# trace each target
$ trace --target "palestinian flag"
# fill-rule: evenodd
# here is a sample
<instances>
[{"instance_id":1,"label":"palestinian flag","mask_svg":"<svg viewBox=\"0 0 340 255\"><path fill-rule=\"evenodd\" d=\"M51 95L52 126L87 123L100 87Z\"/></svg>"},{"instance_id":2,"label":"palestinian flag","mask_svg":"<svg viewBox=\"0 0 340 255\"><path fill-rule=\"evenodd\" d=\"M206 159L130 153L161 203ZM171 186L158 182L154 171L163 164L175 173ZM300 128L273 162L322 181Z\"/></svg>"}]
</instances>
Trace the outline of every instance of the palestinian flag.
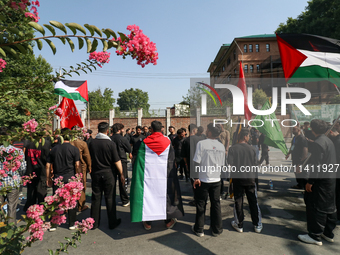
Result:
<instances>
[{"instance_id":1,"label":"palestinian flag","mask_svg":"<svg viewBox=\"0 0 340 255\"><path fill-rule=\"evenodd\" d=\"M315 35L303 34L276 34L284 73L287 82L293 83L296 82L302 82L328 80L340 87L340 40L323 37Z\"/></svg>"},{"instance_id":2,"label":"palestinian flag","mask_svg":"<svg viewBox=\"0 0 340 255\"><path fill-rule=\"evenodd\" d=\"M134 162L133 173L130 192L130 199L131 221L134 222L160 220L183 217L184 213L180 189L179 182L177 176L177 170L174 165L175 154L169 139L159 132L155 132L144 139L139 148L137 156Z\"/></svg>"},{"instance_id":3,"label":"palestinian flag","mask_svg":"<svg viewBox=\"0 0 340 255\"><path fill-rule=\"evenodd\" d=\"M74 100L79 100L85 102L89 101L88 100L88 94L87 81L77 81L60 79L59 81L55 83L54 92L55 94Z\"/></svg>"}]
</instances>

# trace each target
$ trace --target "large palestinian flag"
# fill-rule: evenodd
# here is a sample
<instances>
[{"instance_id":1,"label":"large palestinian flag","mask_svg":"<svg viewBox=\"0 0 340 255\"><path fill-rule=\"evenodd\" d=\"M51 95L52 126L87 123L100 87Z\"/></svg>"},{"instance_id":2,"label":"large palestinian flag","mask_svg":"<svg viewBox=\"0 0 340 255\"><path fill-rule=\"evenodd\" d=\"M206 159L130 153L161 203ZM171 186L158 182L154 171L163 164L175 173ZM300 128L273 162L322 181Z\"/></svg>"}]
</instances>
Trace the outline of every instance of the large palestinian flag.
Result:
<instances>
[{"instance_id":1,"label":"large palestinian flag","mask_svg":"<svg viewBox=\"0 0 340 255\"><path fill-rule=\"evenodd\" d=\"M340 86L340 41L335 39L328 38L315 35L303 34L278 34L277 38L284 74L287 82L293 83L296 82L302 82L327 80Z\"/></svg>"},{"instance_id":2,"label":"large palestinian flag","mask_svg":"<svg viewBox=\"0 0 340 255\"><path fill-rule=\"evenodd\" d=\"M170 144L170 140L159 132L155 132L143 140L141 144L136 158L134 162L132 182L131 181L130 197L131 221L134 222L160 220L183 217L184 213L179 184L177 177L177 171L174 165L174 158L175 160L174 150Z\"/></svg>"},{"instance_id":3,"label":"large palestinian flag","mask_svg":"<svg viewBox=\"0 0 340 255\"><path fill-rule=\"evenodd\" d=\"M54 92L55 94L74 100L80 100L84 102L88 102L88 94L87 81L77 81L60 79L59 81L55 83Z\"/></svg>"}]
</instances>

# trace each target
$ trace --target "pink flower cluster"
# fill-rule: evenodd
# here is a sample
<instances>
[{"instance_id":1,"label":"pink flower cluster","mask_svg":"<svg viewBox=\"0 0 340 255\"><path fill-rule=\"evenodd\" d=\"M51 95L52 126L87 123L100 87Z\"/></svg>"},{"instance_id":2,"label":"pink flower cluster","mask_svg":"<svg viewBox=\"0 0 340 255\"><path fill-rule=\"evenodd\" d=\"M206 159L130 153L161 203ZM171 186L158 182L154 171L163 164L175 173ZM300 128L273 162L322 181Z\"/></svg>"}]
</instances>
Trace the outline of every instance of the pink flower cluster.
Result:
<instances>
[{"instance_id":1,"label":"pink flower cluster","mask_svg":"<svg viewBox=\"0 0 340 255\"><path fill-rule=\"evenodd\" d=\"M23 124L23 129L24 127L25 131L32 132L32 133L36 131L36 126L37 128L38 124L35 120L36 119L32 119L27 122Z\"/></svg>"},{"instance_id":2,"label":"pink flower cluster","mask_svg":"<svg viewBox=\"0 0 340 255\"><path fill-rule=\"evenodd\" d=\"M55 106L51 106L49 109L49 111L56 109L58 106L59 105L53 105Z\"/></svg>"},{"instance_id":3,"label":"pink flower cluster","mask_svg":"<svg viewBox=\"0 0 340 255\"><path fill-rule=\"evenodd\" d=\"M126 29L132 32L127 36L130 40L122 42L120 37L117 39L121 44L120 48L115 52L119 55L128 54L130 53L133 59L137 59L137 64L142 66L143 69L147 64L151 63L155 65L157 64L158 56L156 44L149 40L151 39L145 35L142 30L140 30L139 26L133 25L129 25Z\"/></svg>"},{"instance_id":4,"label":"pink flower cluster","mask_svg":"<svg viewBox=\"0 0 340 255\"><path fill-rule=\"evenodd\" d=\"M44 202L45 202L49 205L50 205L54 202L59 202L59 197L55 195L51 196L49 196L45 197Z\"/></svg>"},{"instance_id":5,"label":"pink flower cluster","mask_svg":"<svg viewBox=\"0 0 340 255\"><path fill-rule=\"evenodd\" d=\"M86 234L87 234L87 231L93 228L93 226L94 222L95 222L93 218L87 218L86 220L82 220L82 222L81 223L77 221L75 223L76 228L82 232Z\"/></svg>"},{"instance_id":6,"label":"pink flower cluster","mask_svg":"<svg viewBox=\"0 0 340 255\"><path fill-rule=\"evenodd\" d=\"M5 67L7 63L6 62L6 61L1 58L0 59L0 72L3 72L3 70Z\"/></svg>"},{"instance_id":7,"label":"pink flower cluster","mask_svg":"<svg viewBox=\"0 0 340 255\"><path fill-rule=\"evenodd\" d=\"M3 167L1 171L0 169L0 180L2 177L6 177L9 175L5 172L8 172L13 171L13 172L17 171L20 167L23 160L23 155L18 155L18 151L13 148L12 148L6 152L6 148L1 148L0 151L0 157L3 162Z\"/></svg>"},{"instance_id":8,"label":"pink flower cluster","mask_svg":"<svg viewBox=\"0 0 340 255\"><path fill-rule=\"evenodd\" d=\"M59 116L62 116L63 112L61 108L59 108L57 109L55 114Z\"/></svg>"},{"instance_id":9,"label":"pink flower cluster","mask_svg":"<svg viewBox=\"0 0 340 255\"><path fill-rule=\"evenodd\" d=\"M77 174L76 177L72 177L72 181L62 186L56 190L55 195L56 195L60 198L59 209L64 210L72 209L73 208L77 205L77 201L79 200L81 195L81 191L83 190L83 185L80 180L81 178L81 174Z\"/></svg>"},{"instance_id":10,"label":"pink flower cluster","mask_svg":"<svg viewBox=\"0 0 340 255\"><path fill-rule=\"evenodd\" d=\"M63 210L56 210L56 213L58 214L53 215L51 219L51 223L54 224L60 225L66 223L66 217L64 214L63 216L64 212Z\"/></svg>"},{"instance_id":11,"label":"pink flower cluster","mask_svg":"<svg viewBox=\"0 0 340 255\"><path fill-rule=\"evenodd\" d=\"M44 223L40 218L36 220L35 219L35 223L29 226L29 230L30 236L25 239L31 242L38 240L42 241L43 239L44 232L51 228L51 224L50 222L46 222Z\"/></svg>"},{"instance_id":12,"label":"pink flower cluster","mask_svg":"<svg viewBox=\"0 0 340 255\"><path fill-rule=\"evenodd\" d=\"M110 56L110 53L106 52L99 52L93 51L95 52L90 53L89 60L95 60L99 63L97 63L99 67L102 67L101 63L102 64L109 63L110 59L109 60Z\"/></svg>"},{"instance_id":13,"label":"pink flower cluster","mask_svg":"<svg viewBox=\"0 0 340 255\"><path fill-rule=\"evenodd\" d=\"M37 21L41 18L39 17L38 16L37 7L40 7L40 3L39 1L35 1L29 2L29 0L20 0L22 1L18 3L13 1L14 2L10 2L10 7L16 10L21 9L21 11L25 11L28 6L31 6L30 11L32 12L25 12L25 17L27 17L31 18L34 22L39 22Z\"/></svg>"},{"instance_id":14,"label":"pink flower cluster","mask_svg":"<svg viewBox=\"0 0 340 255\"><path fill-rule=\"evenodd\" d=\"M34 171L32 174L33 175L27 176L23 176L21 177L23 184L23 186L25 186L29 183L31 183L31 180L36 177L37 177Z\"/></svg>"},{"instance_id":15,"label":"pink flower cluster","mask_svg":"<svg viewBox=\"0 0 340 255\"><path fill-rule=\"evenodd\" d=\"M40 216L42 216L44 212L44 207L43 205L39 205L35 204L31 206L30 206L26 212L28 218L34 219L35 220L40 219Z\"/></svg>"}]
</instances>

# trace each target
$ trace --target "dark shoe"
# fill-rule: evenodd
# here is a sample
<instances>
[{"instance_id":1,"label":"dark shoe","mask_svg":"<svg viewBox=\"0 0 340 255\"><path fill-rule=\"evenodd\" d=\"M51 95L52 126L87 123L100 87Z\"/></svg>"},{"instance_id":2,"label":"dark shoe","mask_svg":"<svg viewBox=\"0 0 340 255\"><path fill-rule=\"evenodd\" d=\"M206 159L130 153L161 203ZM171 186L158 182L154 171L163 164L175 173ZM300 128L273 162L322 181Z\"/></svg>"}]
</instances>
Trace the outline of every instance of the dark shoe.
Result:
<instances>
[{"instance_id":1,"label":"dark shoe","mask_svg":"<svg viewBox=\"0 0 340 255\"><path fill-rule=\"evenodd\" d=\"M212 236L217 237L224 231L219 232L221 233L216 233L212 231Z\"/></svg>"},{"instance_id":2,"label":"dark shoe","mask_svg":"<svg viewBox=\"0 0 340 255\"><path fill-rule=\"evenodd\" d=\"M120 225L121 223L121 219L119 219L121 218L117 219L115 225L111 227L108 228L110 229L114 229Z\"/></svg>"},{"instance_id":3,"label":"dark shoe","mask_svg":"<svg viewBox=\"0 0 340 255\"><path fill-rule=\"evenodd\" d=\"M143 225L145 230L151 230L151 225L147 224L147 222L143 221Z\"/></svg>"},{"instance_id":4,"label":"dark shoe","mask_svg":"<svg viewBox=\"0 0 340 255\"><path fill-rule=\"evenodd\" d=\"M166 228L169 229L170 229L177 223L177 219L176 218L172 218L170 222L166 224Z\"/></svg>"},{"instance_id":5,"label":"dark shoe","mask_svg":"<svg viewBox=\"0 0 340 255\"><path fill-rule=\"evenodd\" d=\"M180 175L179 178L181 180L183 180L184 176L182 175Z\"/></svg>"},{"instance_id":6,"label":"dark shoe","mask_svg":"<svg viewBox=\"0 0 340 255\"><path fill-rule=\"evenodd\" d=\"M189 205L192 206L196 206L196 204L195 200L193 200L189 202Z\"/></svg>"},{"instance_id":7,"label":"dark shoe","mask_svg":"<svg viewBox=\"0 0 340 255\"><path fill-rule=\"evenodd\" d=\"M86 210L90 207L86 205L82 206L84 207L78 209L79 212L81 212Z\"/></svg>"}]
</instances>

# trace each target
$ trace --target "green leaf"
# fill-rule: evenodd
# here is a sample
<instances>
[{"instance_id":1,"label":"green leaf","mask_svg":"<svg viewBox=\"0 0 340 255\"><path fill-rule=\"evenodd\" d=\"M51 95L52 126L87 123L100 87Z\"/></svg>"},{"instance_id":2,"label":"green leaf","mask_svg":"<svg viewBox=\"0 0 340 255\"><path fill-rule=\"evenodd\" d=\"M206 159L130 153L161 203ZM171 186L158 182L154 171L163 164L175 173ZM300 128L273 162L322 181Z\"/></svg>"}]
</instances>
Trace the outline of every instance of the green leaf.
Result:
<instances>
[{"instance_id":1,"label":"green leaf","mask_svg":"<svg viewBox=\"0 0 340 255\"><path fill-rule=\"evenodd\" d=\"M129 40L124 33L118 32L118 34L119 34L122 41L122 42L126 41L130 41Z\"/></svg>"},{"instance_id":2,"label":"green leaf","mask_svg":"<svg viewBox=\"0 0 340 255\"><path fill-rule=\"evenodd\" d=\"M85 26L89 31L92 37L94 34L94 29L88 24L84 24L84 28Z\"/></svg>"},{"instance_id":3,"label":"green leaf","mask_svg":"<svg viewBox=\"0 0 340 255\"><path fill-rule=\"evenodd\" d=\"M60 141L62 145L64 143L64 139L61 135L60 137ZM69 73L68 75L70 75L72 77Z\"/></svg>"},{"instance_id":4,"label":"green leaf","mask_svg":"<svg viewBox=\"0 0 340 255\"><path fill-rule=\"evenodd\" d=\"M39 51L40 50L43 48L43 44L41 40L37 39L39 40L36 40Z\"/></svg>"},{"instance_id":5,"label":"green leaf","mask_svg":"<svg viewBox=\"0 0 340 255\"><path fill-rule=\"evenodd\" d=\"M68 27L70 28L71 27L80 31L85 35L86 35L86 30L80 25L76 23L68 23Z\"/></svg>"},{"instance_id":6,"label":"green leaf","mask_svg":"<svg viewBox=\"0 0 340 255\"><path fill-rule=\"evenodd\" d=\"M42 146L46 145L45 144L45 138L43 136L42 141Z\"/></svg>"},{"instance_id":7,"label":"green leaf","mask_svg":"<svg viewBox=\"0 0 340 255\"><path fill-rule=\"evenodd\" d=\"M68 242L71 242L71 239L68 237L63 238Z\"/></svg>"},{"instance_id":8,"label":"green leaf","mask_svg":"<svg viewBox=\"0 0 340 255\"><path fill-rule=\"evenodd\" d=\"M56 48L54 44L51 40L47 39L44 39L49 45L51 48L53 52L54 55L56 52Z\"/></svg>"},{"instance_id":9,"label":"green leaf","mask_svg":"<svg viewBox=\"0 0 340 255\"><path fill-rule=\"evenodd\" d=\"M92 69L91 70L88 66L87 68L91 71L89 72L93 72Z\"/></svg>"},{"instance_id":10,"label":"green leaf","mask_svg":"<svg viewBox=\"0 0 340 255\"><path fill-rule=\"evenodd\" d=\"M22 54L26 54L27 52L27 48L26 48L20 44L15 44L15 45L19 50Z\"/></svg>"},{"instance_id":11,"label":"green leaf","mask_svg":"<svg viewBox=\"0 0 340 255\"><path fill-rule=\"evenodd\" d=\"M68 42L71 48L71 51L74 52L75 46L73 42L70 38L66 37L66 39Z\"/></svg>"},{"instance_id":12,"label":"green leaf","mask_svg":"<svg viewBox=\"0 0 340 255\"><path fill-rule=\"evenodd\" d=\"M78 74L79 77L80 75L80 73L78 71L73 71L77 74Z\"/></svg>"},{"instance_id":13,"label":"green leaf","mask_svg":"<svg viewBox=\"0 0 340 255\"><path fill-rule=\"evenodd\" d=\"M4 15L0 15L0 19L1 21L6 20L6 17Z\"/></svg>"},{"instance_id":14,"label":"green leaf","mask_svg":"<svg viewBox=\"0 0 340 255\"><path fill-rule=\"evenodd\" d=\"M89 53L90 52L92 47L92 43L90 39L88 38L86 38L87 49L87 53Z\"/></svg>"},{"instance_id":15,"label":"green leaf","mask_svg":"<svg viewBox=\"0 0 340 255\"><path fill-rule=\"evenodd\" d=\"M117 38L117 36L115 32L111 29L107 28L107 29L104 30L108 32L115 38L116 40Z\"/></svg>"},{"instance_id":16,"label":"green leaf","mask_svg":"<svg viewBox=\"0 0 340 255\"><path fill-rule=\"evenodd\" d=\"M67 31L64 25L61 23L57 21L49 21L50 24L55 27L61 30L66 34L67 34Z\"/></svg>"},{"instance_id":17,"label":"green leaf","mask_svg":"<svg viewBox=\"0 0 340 255\"><path fill-rule=\"evenodd\" d=\"M45 31L43 27L37 23L32 21L27 24L29 25L44 35L45 35Z\"/></svg>"},{"instance_id":18,"label":"green leaf","mask_svg":"<svg viewBox=\"0 0 340 255\"><path fill-rule=\"evenodd\" d=\"M1 48L0 49L0 54L4 57L6 57L6 55L5 51Z\"/></svg>"},{"instance_id":19,"label":"green leaf","mask_svg":"<svg viewBox=\"0 0 340 255\"><path fill-rule=\"evenodd\" d=\"M90 51L91 52L92 52L96 51L98 44L98 42L95 38L92 43L92 47Z\"/></svg>"},{"instance_id":20,"label":"green leaf","mask_svg":"<svg viewBox=\"0 0 340 255\"><path fill-rule=\"evenodd\" d=\"M102 37L102 33L100 29L97 27L93 25L88 25L101 37Z\"/></svg>"},{"instance_id":21,"label":"green leaf","mask_svg":"<svg viewBox=\"0 0 340 255\"><path fill-rule=\"evenodd\" d=\"M108 39L111 35L110 32L104 29L102 29L102 31L107 37Z\"/></svg>"},{"instance_id":22,"label":"green leaf","mask_svg":"<svg viewBox=\"0 0 340 255\"><path fill-rule=\"evenodd\" d=\"M44 26L51 32L54 37L56 33L54 28L50 25L46 24L43 24L43 26Z\"/></svg>"},{"instance_id":23,"label":"green leaf","mask_svg":"<svg viewBox=\"0 0 340 255\"><path fill-rule=\"evenodd\" d=\"M82 48L84 44L84 43L83 39L78 37L78 39L79 49L83 49Z\"/></svg>"},{"instance_id":24,"label":"green leaf","mask_svg":"<svg viewBox=\"0 0 340 255\"><path fill-rule=\"evenodd\" d=\"M21 36L21 37L24 36L23 32L20 31L16 28L6 28L6 30L14 34Z\"/></svg>"},{"instance_id":25,"label":"green leaf","mask_svg":"<svg viewBox=\"0 0 340 255\"><path fill-rule=\"evenodd\" d=\"M86 73L87 74L88 74L83 68L82 71Z\"/></svg>"},{"instance_id":26,"label":"green leaf","mask_svg":"<svg viewBox=\"0 0 340 255\"><path fill-rule=\"evenodd\" d=\"M51 249L47 250L49 251L49 255L53 255L53 251Z\"/></svg>"},{"instance_id":27,"label":"green leaf","mask_svg":"<svg viewBox=\"0 0 340 255\"><path fill-rule=\"evenodd\" d=\"M39 146L39 141L35 141L35 146L37 150Z\"/></svg>"},{"instance_id":28,"label":"green leaf","mask_svg":"<svg viewBox=\"0 0 340 255\"><path fill-rule=\"evenodd\" d=\"M108 42L104 39L101 40L103 44L103 51L105 52L108 48Z\"/></svg>"},{"instance_id":29,"label":"green leaf","mask_svg":"<svg viewBox=\"0 0 340 255\"><path fill-rule=\"evenodd\" d=\"M7 46L3 46L3 50L4 50L9 53L11 53L11 55L13 55L16 59L17 57L17 52L12 48Z\"/></svg>"},{"instance_id":30,"label":"green leaf","mask_svg":"<svg viewBox=\"0 0 340 255\"><path fill-rule=\"evenodd\" d=\"M31 53L33 53L33 49L31 45L27 45L27 47Z\"/></svg>"},{"instance_id":31,"label":"green leaf","mask_svg":"<svg viewBox=\"0 0 340 255\"><path fill-rule=\"evenodd\" d=\"M66 41L65 37L58 37L58 39L60 39L65 46Z\"/></svg>"},{"instance_id":32,"label":"green leaf","mask_svg":"<svg viewBox=\"0 0 340 255\"><path fill-rule=\"evenodd\" d=\"M77 32L75 28L71 26L69 26L69 23L65 23L65 26L69 28L73 33L75 36Z\"/></svg>"}]
</instances>

